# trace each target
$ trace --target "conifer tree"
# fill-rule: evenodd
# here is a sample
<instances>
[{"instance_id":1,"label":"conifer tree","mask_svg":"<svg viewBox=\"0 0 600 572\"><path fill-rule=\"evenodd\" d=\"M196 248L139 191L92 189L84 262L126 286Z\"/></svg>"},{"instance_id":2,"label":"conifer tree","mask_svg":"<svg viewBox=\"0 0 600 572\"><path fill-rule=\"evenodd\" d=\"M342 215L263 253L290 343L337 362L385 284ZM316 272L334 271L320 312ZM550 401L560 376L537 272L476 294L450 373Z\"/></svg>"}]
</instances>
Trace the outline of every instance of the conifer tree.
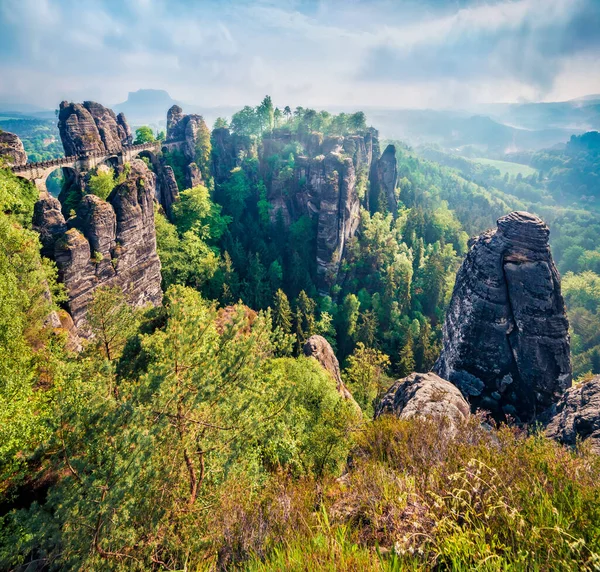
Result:
<instances>
[{"instance_id":1,"label":"conifer tree","mask_svg":"<svg viewBox=\"0 0 600 572\"><path fill-rule=\"evenodd\" d=\"M398 362L398 369L400 377L404 377L415 371L415 361L414 356L413 341L411 336L407 334L407 340L405 344L400 353L400 358Z\"/></svg>"},{"instance_id":2,"label":"conifer tree","mask_svg":"<svg viewBox=\"0 0 600 572\"><path fill-rule=\"evenodd\" d=\"M275 294L274 299L274 308L273 321L275 326L280 328L285 334L290 334L292 330L292 314L288 298L282 289L278 289Z\"/></svg>"}]
</instances>

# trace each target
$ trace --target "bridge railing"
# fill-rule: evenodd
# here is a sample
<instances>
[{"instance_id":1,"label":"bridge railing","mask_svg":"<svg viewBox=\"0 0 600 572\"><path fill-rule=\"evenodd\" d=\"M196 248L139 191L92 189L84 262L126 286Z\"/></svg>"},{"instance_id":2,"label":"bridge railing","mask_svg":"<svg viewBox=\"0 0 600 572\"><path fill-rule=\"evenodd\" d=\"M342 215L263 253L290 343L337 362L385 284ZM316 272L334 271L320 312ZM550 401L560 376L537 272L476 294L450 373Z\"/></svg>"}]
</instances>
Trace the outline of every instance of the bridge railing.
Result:
<instances>
[{"instance_id":1,"label":"bridge railing","mask_svg":"<svg viewBox=\"0 0 600 572\"><path fill-rule=\"evenodd\" d=\"M76 156L71 156L67 157L57 158L53 159L39 162L27 163L24 165L11 167L13 172L21 172L26 171L32 169L43 169L54 166L58 167L68 165L74 163L79 158Z\"/></svg>"},{"instance_id":2,"label":"bridge railing","mask_svg":"<svg viewBox=\"0 0 600 572\"><path fill-rule=\"evenodd\" d=\"M135 145L124 145L118 148L103 150L86 151L74 156L63 157L39 162L26 163L25 165L15 166L11 168L14 173L27 171L33 169L45 169L51 167L58 167L72 164L77 161L92 158L107 158L113 156L120 156L125 150L130 151L137 151L161 148L165 142L161 141L156 141ZM170 141L166 144L179 143L182 141Z\"/></svg>"}]
</instances>

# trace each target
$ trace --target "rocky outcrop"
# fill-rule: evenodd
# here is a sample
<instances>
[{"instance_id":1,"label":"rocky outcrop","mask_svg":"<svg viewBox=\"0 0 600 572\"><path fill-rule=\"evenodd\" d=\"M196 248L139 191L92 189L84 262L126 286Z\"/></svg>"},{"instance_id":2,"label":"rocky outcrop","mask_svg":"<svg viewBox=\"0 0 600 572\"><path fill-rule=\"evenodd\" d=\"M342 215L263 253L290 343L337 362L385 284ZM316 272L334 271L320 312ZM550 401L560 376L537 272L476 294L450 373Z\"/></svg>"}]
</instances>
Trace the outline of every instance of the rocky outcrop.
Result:
<instances>
[{"instance_id":1,"label":"rocky outcrop","mask_svg":"<svg viewBox=\"0 0 600 572\"><path fill-rule=\"evenodd\" d=\"M123 114L116 115L111 109L107 108L96 102L87 101L82 104L63 101L60 105L58 126L65 154L71 156L95 152L120 152L123 145L131 143L131 131Z\"/></svg>"},{"instance_id":2,"label":"rocky outcrop","mask_svg":"<svg viewBox=\"0 0 600 572\"><path fill-rule=\"evenodd\" d=\"M329 342L323 337L319 335L312 335L305 343L303 347L304 356L315 358L320 364L331 376L335 380L337 392L345 399L350 400L359 408L351 394L342 381L340 372L339 363Z\"/></svg>"},{"instance_id":3,"label":"rocky outcrop","mask_svg":"<svg viewBox=\"0 0 600 572\"><path fill-rule=\"evenodd\" d=\"M68 229L62 211L62 207L60 201L48 193L46 193L38 200L34 206L34 211L32 223L32 227L40 234L40 239L42 246L41 253L47 257L52 258L54 253L54 248L57 237L63 234Z\"/></svg>"},{"instance_id":4,"label":"rocky outcrop","mask_svg":"<svg viewBox=\"0 0 600 572\"><path fill-rule=\"evenodd\" d=\"M204 182L201 171L195 162L193 162L186 166L186 182L187 188L193 188L199 186L204 185Z\"/></svg>"},{"instance_id":5,"label":"rocky outcrop","mask_svg":"<svg viewBox=\"0 0 600 572\"><path fill-rule=\"evenodd\" d=\"M166 142L183 141L181 148L187 160L191 162L195 161L199 139L203 133L208 135L209 131L202 116L194 114L184 114L180 106L174 105L169 110L167 114L167 129Z\"/></svg>"},{"instance_id":6,"label":"rocky outcrop","mask_svg":"<svg viewBox=\"0 0 600 572\"><path fill-rule=\"evenodd\" d=\"M40 232L45 252L56 262L59 272L59 279L65 284L68 295L68 309L78 330L86 336L86 321L87 309L97 288L103 286L118 286L124 291L132 305L137 306L148 304L159 305L162 299L160 265L156 250L153 202L155 194L155 176L141 160L132 160L131 170L126 180L115 188L106 201L92 195L85 195L77 208L76 216L69 220L68 229L57 200L48 195L40 199L35 207L34 228Z\"/></svg>"},{"instance_id":7,"label":"rocky outcrop","mask_svg":"<svg viewBox=\"0 0 600 572\"><path fill-rule=\"evenodd\" d=\"M371 193L377 197L379 208L383 206L381 203L385 201L388 210L395 214L397 210L397 201L395 192L398 175L396 157L396 150L395 145L391 144L386 147L386 149L377 162L376 169L373 170L371 178Z\"/></svg>"},{"instance_id":8,"label":"rocky outcrop","mask_svg":"<svg viewBox=\"0 0 600 572\"><path fill-rule=\"evenodd\" d=\"M0 130L0 165L3 161L8 166L12 167L25 165L27 162L27 156L22 143L19 137L12 133Z\"/></svg>"},{"instance_id":9,"label":"rocky outcrop","mask_svg":"<svg viewBox=\"0 0 600 572\"><path fill-rule=\"evenodd\" d=\"M578 384L568 389L553 409L551 418L545 431L546 435L566 445L575 446L578 440L587 441L594 452L600 455L600 376L595 376L590 381Z\"/></svg>"},{"instance_id":10,"label":"rocky outcrop","mask_svg":"<svg viewBox=\"0 0 600 572\"><path fill-rule=\"evenodd\" d=\"M218 128L213 130L212 135L212 155L213 159L212 168L212 173L216 183L221 183L227 180L232 169L240 166L240 158L256 156L256 147L252 140L246 136L241 136L230 132L228 128Z\"/></svg>"},{"instance_id":11,"label":"rocky outcrop","mask_svg":"<svg viewBox=\"0 0 600 572\"><path fill-rule=\"evenodd\" d=\"M339 152L332 151L327 155L317 157L311 160L297 160L296 176L306 181L306 191L295 196L296 208L317 219L317 235L316 239L318 288L324 293L335 283L346 243L355 233L359 224L360 201L356 189L356 174L352 159L343 157Z\"/></svg>"},{"instance_id":12,"label":"rocky outcrop","mask_svg":"<svg viewBox=\"0 0 600 572\"><path fill-rule=\"evenodd\" d=\"M497 416L510 415L524 421L529 420L554 404L571 384L568 324L560 288L559 274L553 262L548 241L549 230L542 220L526 212L514 212L499 219L496 228L475 239L458 273L443 329L443 349L433 371L458 386L473 405L491 411Z\"/></svg>"},{"instance_id":13,"label":"rocky outcrop","mask_svg":"<svg viewBox=\"0 0 600 572\"><path fill-rule=\"evenodd\" d=\"M268 200L272 207L270 214L273 223L280 217L286 225L306 216L314 220L316 229L316 260L318 288L324 295L336 281L347 243L354 235L358 227L361 201L364 197L373 155L373 142L377 135L377 131L369 130L362 135L324 137L318 133L305 134L295 139L296 135L282 128L263 138L260 153L260 164L261 174L267 185ZM305 153L295 157L291 176L287 149L291 144L303 146ZM280 162L273 162L273 156L280 156Z\"/></svg>"},{"instance_id":14,"label":"rocky outcrop","mask_svg":"<svg viewBox=\"0 0 600 572\"><path fill-rule=\"evenodd\" d=\"M159 159L156 190L156 199L163 209L165 214L170 218L171 214L171 207L174 202L178 200L179 194L179 190L175 175L171 166L167 165L163 159Z\"/></svg>"},{"instance_id":15,"label":"rocky outcrop","mask_svg":"<svg viewBox=\"0 0 600 572\"><path fill-rule=\"evenodd\" d=\"M375 419L384 414L394 415L401 419L408 419L416 417L442 417L448 419L452 426L457 426L467 420L470 414L470 407L456 386L431 372L429 373L413 373L406 377L395 382L389 389L378 404L374 415Z\"/></svg>"}]
</instances>

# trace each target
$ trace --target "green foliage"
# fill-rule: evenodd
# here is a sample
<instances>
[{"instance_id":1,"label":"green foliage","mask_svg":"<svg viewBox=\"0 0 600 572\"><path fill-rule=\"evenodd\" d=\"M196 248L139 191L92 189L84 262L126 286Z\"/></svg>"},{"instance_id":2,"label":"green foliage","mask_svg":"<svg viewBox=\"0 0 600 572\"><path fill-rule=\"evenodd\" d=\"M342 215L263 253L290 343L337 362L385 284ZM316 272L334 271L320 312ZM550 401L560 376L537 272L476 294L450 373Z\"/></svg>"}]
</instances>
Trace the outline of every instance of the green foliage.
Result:
<instances>
[{"instance_id":1,"label":"green foliage","mask_svg":"<svg viewBox=\"0 0 600 572\"><path fill-rule=\"evenodd\" d=\"M94 293L93 298L88 309L87 321L96 347L108 361L113 361L119 357L127 341L137 331L137 324L136 317L124 294L119 287L100 287Z\"/></svg>"},{"instance_id":2,"label":"green foliage","mask_svg":"<svg viewBox=\"0 0 600 572\"><path fill-rule=\"evenodd\" d=\"M149 126L143 126L136 129L136 136L133 142L134 145L137 145L157 141L152 130Z\"/></svg>"},{"instance_id":3,"label":"green foliage","mask_svg":"<svg viewBox=\"0 0 600 572\"><path fill-rule=\"evenodd\" d=\"M391 363L389 357L376 349L366 347L362 342L358 342L353 354L348 357L346 367L344 371L344 377L354 398L368 417L372 417L374 409L373 405L386 389L391 385L390 380L385 374Z\"/></svg>"},{"instance_id":4,"label":"green foliage","mask_svg":"<svg viewBox=\"0 0 600 572\"><path fill-rule=\"evenodd\" d=\"M102 170L98 170L93 174L91 175L87 184L87 188L90 193L95 195L104 200L106 200L114 188L118 184L115 178L113 169L104 169Z\"/></svg>"},{"instance_id":5,"label":"green foliage","mask_svg":"<svg viewBox=\"0 0 600 572\"><path fill-rule=\"evenodd\" d=\"M40 258L38 234L21 227L13 217L0 212L0 496L21 479L33 452L47 438L46 417L46 395L39 389L44 379L50 380L55 363L51 345L51 328L44 326L48 315L54 309L51 299L62 300L61 291L57 288L55 268L47 261ZM56 348L60 346L59 340L55 340Z\"/></svg>"},{"instance_id":6,"label":"green foliage","mask_svg":"<svg viewBox=\"0 0 600 572\"><path fill-rule=\"evenodd\" d=\"M31 225L34 204L38 199L39 193L33 184L17 177L13 174L11 170L0 168L0 211L13 216L20 224L27 227Z\"/></svg>"}]
</instances>

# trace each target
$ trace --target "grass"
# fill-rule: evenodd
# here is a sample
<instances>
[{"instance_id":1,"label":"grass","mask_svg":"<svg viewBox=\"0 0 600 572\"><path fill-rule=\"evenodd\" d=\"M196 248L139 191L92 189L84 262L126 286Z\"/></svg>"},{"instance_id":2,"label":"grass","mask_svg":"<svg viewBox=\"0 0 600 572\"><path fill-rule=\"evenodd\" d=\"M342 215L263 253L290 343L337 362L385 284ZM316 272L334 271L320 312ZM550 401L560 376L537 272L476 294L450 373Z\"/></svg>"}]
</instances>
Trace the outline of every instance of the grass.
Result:
<instances>
[{"instance_id":1,"label":"grass","mask_svg":"<svg viewBox=\"0 0 600 572\"><path fill-rule=\"evenodd\" d=\"M236 531L243 536L246 554L220 546L241 559L236 562L246 570L269 572L277 570L307 571L311 570L376 571L417 570L600 570L600 459L584 448L573 451L543 437L513 428L485 429L477 418L453 435L444 423L421 420L402 421L385 417L366 426L352 454L349 469L342 478L320 481L287 482L247 503L244 510L254 516L262 509L265 518L251 526L261 530L261 542L252 546L255 533ZM275 518L274 508L286 506L285 514ZM236 559L227 561L228 569Z\"/></svg>"},{"instance_id":2,"label":"grass","mask_svg":"<svg viewBox=\"0 0 600 572\"><path fill-rule=\"evenodd\" d=\"M534 174L537 174L537 170L527 165L511 162L482 158L475 158L471 160L477 163L494 167L500 171L503 176L506 172L512 177L516 177L519 173L524 177Z\"/></svg>"}]
</instances>

